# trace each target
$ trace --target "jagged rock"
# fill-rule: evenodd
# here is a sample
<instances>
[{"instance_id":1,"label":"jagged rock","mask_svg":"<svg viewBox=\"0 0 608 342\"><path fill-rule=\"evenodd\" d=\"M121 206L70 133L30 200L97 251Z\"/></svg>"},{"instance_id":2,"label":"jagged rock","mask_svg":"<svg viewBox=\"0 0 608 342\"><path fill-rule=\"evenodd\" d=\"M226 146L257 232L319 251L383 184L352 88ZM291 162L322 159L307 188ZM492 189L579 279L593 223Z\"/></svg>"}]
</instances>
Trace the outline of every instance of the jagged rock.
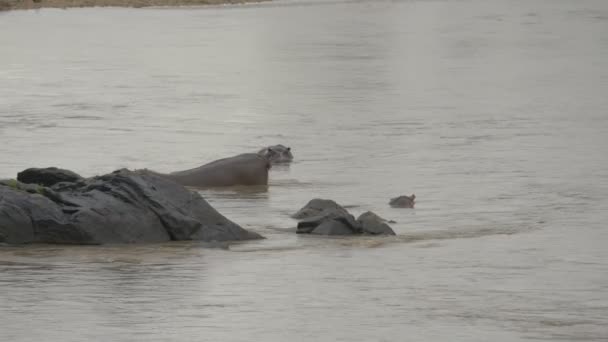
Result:
<instances>
[{"instance_id":1,"label":"jagged rock","mask_svg":"<svg viewBox=\"0 0 608 342\"><path fill-rule=\"evenodd\" d=\"M371 234L376 235L395 235L394 231L385 223L386 221L370 211L361 215L357 220L344 208L332 200L314 199L291 217L302 219L298 222L296 233L301 234L338 235Z\"/></svg>"},{"instance_id":2,"label":"jagged rock","mask_svg":"<svg viewBox=\"0 0 608 342\"><path fill-rule=\"evenodd\" d=\"M304 219L314 217L321 216L330 212L344 213L348 215L348 211L334 201L333 200L319 199L314 199L310 201L302 208L296 213L292 215L292 218L299 219Z\"/></svg>"},{"instance_id":3,"label":"jagged rock","mask_svg":"<svg viewBox=\"0 0 608 342\"><path fill-rule=\"evenodd\" d=\"M78 178L75 183L53 183L53 188L38 186L35 194L22 190L28 186L18 182L7 184L0 182L0 242L11 243L60 243L85 244L160 242L174 240L224 241L263 238L255 233L247 231L223 216L214 209L197 193L191 191L176 183L146 171L135 172L124 169L105 175L86 179Z\"/></svg>"}]
</instances>

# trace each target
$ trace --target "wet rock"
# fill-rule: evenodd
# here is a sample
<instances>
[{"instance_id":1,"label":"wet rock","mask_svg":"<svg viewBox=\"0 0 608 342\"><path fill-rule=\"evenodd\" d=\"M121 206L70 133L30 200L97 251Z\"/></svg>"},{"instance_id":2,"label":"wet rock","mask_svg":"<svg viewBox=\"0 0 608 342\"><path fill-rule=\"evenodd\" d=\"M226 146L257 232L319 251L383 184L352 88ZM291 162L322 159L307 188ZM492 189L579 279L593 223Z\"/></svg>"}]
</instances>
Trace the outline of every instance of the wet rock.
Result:
<instances>
[{"instance_id":1,"label":"wet rock","mask_svg":"<svg viewBox=\"0 0 608 342\"><path fill-rule=\"evenodd\" d=\"M359 222L355 220L354 216L347 212L335 211L329 211L317 216L304 219L299 222L298 221L297 230L298 233L309 233L313 231L316 227L328 221L335 221L340 222L345 225L356 234L362 231L362 228Z\"/></svg>"},{"instance_id":2,"label":"wet rock","mask_svg":"<svg viewBox=\"0 0 608 342\"><path fill-rule=\"evenodd\" d=\"M159 242L173 240L223 241L257 239L262 236L246 230L223 216L209 205L198 193L191 191L176 183L146 171L135 172L124 169L109 174L84 180L80 178L64 184L55 182L53 187L38 187L35 194L22 189L25 185L19 182L8 185L0 182L0 242L11 243L53 243L86 244Z\"/></svg>"},{"instance_id":3,"label":"wet rock","mask_svg":"<svg viewBox=\"0 0 608 342\"><path fill-rule=\"evenodd\" d=\"M415 198L416 198L415 194L410 195L412 196L400 196L390 199L389 204L391 207L398 208L414 208L415 202Z\"/></svg>"},{"instance_id":4,"label":"wet rock","mask_svg":"<svg viewBox=\"0 0 608 342\"><path fill-rule=\"evenodd\" d=\"M0 180L0 185L3 185L10 188L17 190L19 190L30 193L40 193L40 192L42 188L40 185L34 184L30 184L22 183L14 179L11 179L7 180Z\"/></svg>"},{"instance_id":5,"label":"wet rock","mask_svg":"<svg viewBox=\"0 0 608 342\"><path fill-rule=\"evenodd\" d=\"M363 233L375 235L396 235L395 233L389 225L385 223L386 221L374 213L369 211L360 215L357 220L361 225Z\"/></svg>"},{"instance_id":6,"label":"wet rock","mask_svg":"<svg viewBox=\"0 0 608 342\"><path fill-rule=\"evenodd\" d=\"M33 223L28 213L22 207L30 207L29 202L30 194L0 185L0 242L3 243L17 244L31 242L34 238L34 232ZM14 198L9 202L4 199L9 192Z\"/></svg>"},{"instance_id":7,"label":"wet rock","mask_svg":"<svg viewBox=\"0 0 608 342\"><path fill-rule=\"evenodd\" d=\"M302 208L296 213L292 215L292 218L299 219L304 219L314 217L322 216L328 213L341 213L348 214L348 211L334 201L325 199L314 199L310 201Z\"/></svg>"},{"instance_id":8,"label":"wet rock","mask_svg":"<svg viewBox=\"0 0 608 342\"><path fill-rule=\"evenodd\" d=\"M14 244L37 242L44 242L39 240L40 236L45 235L53 235L55 230L64 230L63 236L70 236L73 232L72 227L68 226L61 211L59 206L52 201L40 194L36 193L32 194L26 191L20 189L22 184L17 188L9 187L0 185L0 240L7 243Z\"/></svg>"},{"instance_id":9,"label":"wet rock","mask_svg":"<svg viewBox=\"0 0 608 342\"><path fill-rule=\"evenodd\" d=\"M352 235L356 234L348 225L340 221L336 220L328 220L323 222L313 230L309 234L322 235Z\"/></svg>"},{"instance_id":10,"label":"wet rock","mask_svg":"<svg viewBox=\"0 0 608 342\"><path fill-rule=\"evenodd\" d=\"M81 176L71 171L54 167L47 168L30 168L18 173L17 180L23 183L44 185L48 187L60 182L70 182L72 183L83 179Z\"/></svg>"},{"instance_id":11,"label":"wet rock","mask_svg":"<svg viewBox=\"0 0 608 342\"><path fill-rule=\"evenodd\" d=\"M367 212L361 215L357 220L341 206L335 202L330 200L314 199L292 217L305 217L298 222L297 229L297 233L302 234L341 235L367 234L378 235L395 235L394 231L386 224L386 220L371 212ZM314 213L318 214L315 216L308 216Z\"/></svg>"}]
</instances>

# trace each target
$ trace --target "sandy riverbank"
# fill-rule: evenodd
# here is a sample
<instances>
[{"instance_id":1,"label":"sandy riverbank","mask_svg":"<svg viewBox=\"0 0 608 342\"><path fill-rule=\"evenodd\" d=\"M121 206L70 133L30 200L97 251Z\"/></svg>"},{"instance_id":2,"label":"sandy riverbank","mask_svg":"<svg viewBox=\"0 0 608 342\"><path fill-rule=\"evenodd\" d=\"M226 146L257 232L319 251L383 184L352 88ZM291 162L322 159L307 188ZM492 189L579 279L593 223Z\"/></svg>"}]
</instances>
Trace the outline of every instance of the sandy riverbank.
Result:
<instances>
[{"instance_id":1,"label":"sandy riverbank","mask_svg":"<svg viewBox=\"0 0 608 342\"><path fill-rule=\"evenodd\" d=\"M269 0L0 0L0 11L5 10L27 9L48 8L62 8L85 7L105 7L109 6L120 7L133 7L137 8L141 7L158 6L188 6L207 5L232 4L267 1Z\"/></svg>"}]
</instances>

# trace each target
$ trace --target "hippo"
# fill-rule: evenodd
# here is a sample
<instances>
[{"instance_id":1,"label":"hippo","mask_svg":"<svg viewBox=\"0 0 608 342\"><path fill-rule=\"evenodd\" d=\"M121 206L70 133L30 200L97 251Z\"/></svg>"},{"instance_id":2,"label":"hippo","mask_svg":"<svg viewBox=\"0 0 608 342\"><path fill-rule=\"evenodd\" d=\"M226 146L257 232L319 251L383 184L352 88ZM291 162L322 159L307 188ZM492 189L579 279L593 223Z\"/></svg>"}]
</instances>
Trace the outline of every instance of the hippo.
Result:
<instances>
[{"instance_id":1,"label":"hippo","mask_svg":"<svg viewBox=\"0 0 608 342\"><path fill-rule=\"evenodd\" d=\"M269 159L254 153L246 153L231 157L217 160L199 167L182 171L173 172L168 174L157 174L161 176L172 180L184 186L199 187L218 187L244 185L246 186L255 185L268 185L268 172L271 166Z\"/></svg>"},{"instance_id":2,"label":"hippo","mask_svg":"<svg viewBox=\"0 0 608 342\"><path fill-rule=\"evenodd\" d=\"M285 163L289 163L293 160L293 156L291 152L291 148L280 144L272 146L266 147L262 149L257 154L266 158L273 164Z\"/></svg>"},{"instance_id":3,"label":"hippo","mask_svg":"<svg viewBox=\"0 0 608 342\"><path fill-rule=\"evenodd\" d=\"M415 202L415 198L416 198L415 194L410 195L412 196L407 196L405 195L396 197L391 199L389 203L391 207L396 208L414 208Z\"/></svg>"}]
</instances>

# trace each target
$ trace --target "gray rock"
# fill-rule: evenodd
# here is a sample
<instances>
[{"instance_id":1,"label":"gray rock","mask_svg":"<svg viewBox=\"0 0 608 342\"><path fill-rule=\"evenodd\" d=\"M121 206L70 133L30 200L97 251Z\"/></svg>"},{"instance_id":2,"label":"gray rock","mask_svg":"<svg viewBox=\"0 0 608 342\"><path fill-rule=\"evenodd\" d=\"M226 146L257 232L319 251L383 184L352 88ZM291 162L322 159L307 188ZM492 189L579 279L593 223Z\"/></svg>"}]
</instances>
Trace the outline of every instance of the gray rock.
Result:
<instances>
[{"instance_id":1,"label":"gray rock","mask_svg":"<svg viewBox=\"0 0 608 342\"><path fill-rule=\"evenodd\" d=\"M85 244L160 242L174 240L223 241L257 239L262 237L255 233L247 231L224 217L209 205L198 193L192 192L176 183L146 171L135 172L123 169L109 174L84 180L80 179L68 186L55 183L53 188L39 187L34 195L23 190L23 183L0 184L0 242L11 243L60 243Z\"/></svg>"},{"instance_id":2,"label":"gray rock","mask_svg":"<svg viewBox=\"0 0 608 342\"><path fill-rule=\"evenodd\" d=\"M34 230L33 223L26 209L31 207L29 200L30 196L28 193L19 191L0 184L0 243L19 244L34 241ZM10 201L7 200L7 195L12 197Z\"/></svg>"},{"instance_id":3,"label":"gray rock","mask_svg":"<svg viewBox=\"0 0 608 342\"><path fill-rule=\"evenodd\" d=\"M30 168L18 173L17 180L23 183L44 185L48 187L60 182L75 182L83 179L81 176L71 171L54 167L50 167L48 168Z\"/></svg>"},{"instance_id":4,"label":"gray rock","mask_svg":"<svg viewBox=\"0 0 608 342\"><path fill-rule=\"evenodd\" d=\"M25 191L5 186L0 186L0 232L1 240L7 243L14 244L37 242L46 242L46 236L54 236L54 232L58 230L62 231L61 236L69 237L75 234L73 227L68 225L62 212L59 206L52 201L40 194L31 194ZM57 243L67 243L70 241L57 241Z\"/></svg>"},{"instance_id":5,"label":"gray rock","mask_svg":"<svg viewBox=\"0 0 608 342\"><path fill-rule=\"evenodd\" d=\"M314 199L310 201L302 208L296 213L292 215L292 218L299 219L304 219L308 218L321 216L331 212L338 213L343 213L348 214L348 211L334 201L333 200L319 199Z\"/></svg>"},{"instance_id":6,"label":"gray rock","mask_svg":"<svg viewBox=\"0 0 608 342\"><path fill-rule=\"evenodd\" d=\"M395 233L389 225L385 223L386 221L374 213L369 211L360 215L357 220L361 225L363 234L364 233L375 235L396 235Z\"/></svg>"},{"instance_id":7,"label":"gray rock","mask_svg":"<svg viewBox=\"0 0 608 342\"><path fill-rule=\"evenodd\" d=\"M355 220L354 216L346 212L340 212L337 211L333 212L326 212L321 214L321 215L301 220L297 225L298 229L305 229L311 227L316 227L326 221L333 220L341 222L346 225L355 232L361 232L362 228L359 222Z\"/></svg>"},{"instance_id":8,"label":"gray rock","mask_svg":"<svg viewBox=\"0 0 608 342\"><path fill-rule=\"evenodd\" d=\"M348 225L343 222L336 220L332 219L332 220L323 221L320 225L310 232L310 234L321 235L353 235L357 233L352 230Z\"/></svg>"},{"instance_id":9,"label":"gray rock","mask_svg":"<svg viewBox=\"0 0 608 342\"><path fill-rule=\"evenodd\" d=\"M18 181L13 179L8 179L10 180L0 180L0 185L3 185L14 189L19 190L30 193L40 193L43 187L39 185L35 184L30 184L22 183Z\"/></svg>"},{"instance_id":10,"label":"gray rock","mask_svg":"<svg viewBox=\"0 0 608 342\"><path fill-rule=\"evenodd\" d=\"M367 233L370 234L395 234L384 222L376 223L376 218L381 219L375 215L373 217L369 214L362 216L363 220L357 220L345 209L332 200L313 199L297 213L292 216L296 218L301 218L297 226L297 233L302 234L339 235L350 235ZM363 222L367 225L365 228Z\"/></svg>"}]
</instances>

